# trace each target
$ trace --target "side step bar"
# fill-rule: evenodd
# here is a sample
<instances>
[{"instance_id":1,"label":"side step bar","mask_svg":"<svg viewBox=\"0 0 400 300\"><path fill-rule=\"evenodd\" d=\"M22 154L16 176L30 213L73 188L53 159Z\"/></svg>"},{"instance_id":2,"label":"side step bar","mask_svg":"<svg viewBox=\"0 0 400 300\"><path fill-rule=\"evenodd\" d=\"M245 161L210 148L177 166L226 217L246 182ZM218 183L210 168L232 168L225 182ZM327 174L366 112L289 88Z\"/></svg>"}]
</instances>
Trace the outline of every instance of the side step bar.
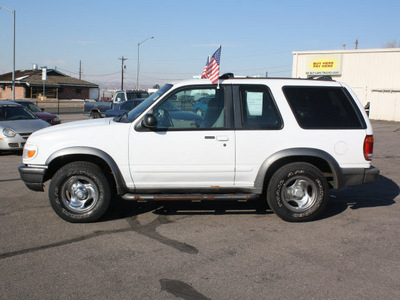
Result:
<instances>
[{"instance_id":1,"label":"side step bar","mask_svg":"<svg viewBox=\"0 0 400 300\"><path fill-rule=\"evenodd\" d=\"M243 201L254 200L259 198L259 194L126 194L121 197L125 200L131 200L140 202L153 201L212 201L219 200L217 201L226 200L230 200Z\"/></svg>"}]
</instances>

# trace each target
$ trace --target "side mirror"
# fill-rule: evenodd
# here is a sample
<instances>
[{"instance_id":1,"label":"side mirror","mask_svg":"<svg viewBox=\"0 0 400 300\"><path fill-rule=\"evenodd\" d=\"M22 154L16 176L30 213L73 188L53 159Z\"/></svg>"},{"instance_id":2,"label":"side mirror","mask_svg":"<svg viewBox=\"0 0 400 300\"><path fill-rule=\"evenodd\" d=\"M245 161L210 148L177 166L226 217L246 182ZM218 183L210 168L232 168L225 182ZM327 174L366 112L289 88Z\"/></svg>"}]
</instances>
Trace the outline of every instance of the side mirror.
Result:
<instances>
[{"instance_id":1,"label":"side mirror","mask_svg":"<svg viewBox=\"0 0 400 300\"><path fill-rule=\"evenodd\" d=\"M41 108L41 111L44 112L44 108Z\"/></svg>"},{"instance_id":2,"label":"side mirror","mask_svg":"<svg viewBox=\"0 0 400 300\"><path fill-rule=\"evenodd\" d=\"M156 127L157 123L157 121L154 116L153 114L146 114L142 122L142 126L146 128L152 129L152 128Z\"/></svg>"}]
</instances>

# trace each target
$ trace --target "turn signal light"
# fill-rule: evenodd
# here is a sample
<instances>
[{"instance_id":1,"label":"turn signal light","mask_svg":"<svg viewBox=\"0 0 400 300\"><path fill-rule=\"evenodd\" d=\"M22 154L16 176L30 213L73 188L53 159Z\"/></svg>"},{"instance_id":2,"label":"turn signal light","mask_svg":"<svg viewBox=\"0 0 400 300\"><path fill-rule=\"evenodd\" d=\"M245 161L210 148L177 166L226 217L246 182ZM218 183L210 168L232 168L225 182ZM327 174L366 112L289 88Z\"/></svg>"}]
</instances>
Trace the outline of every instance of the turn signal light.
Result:
<instances>
[{"instance_id":1,"label":"turn signal light","mask_svg":"<svg viewBox=\"0 0 400 300\"><path fill-rule=\"evenodd\" d=\"M373 149L374 139L372 135L368 135L365 137L364 144L364 156L367 161L371 161L371 160L373 156Z\"/></svg>"},{"instance_id":2,"label":"turn signal light","mask_svg":"<svg viewBox=\"0 0 400 300\"><path fill-rule=\"evenodd\" d=\"M36 152L36 150L28 150L27 154L27 158L31 158L35 156Z\"/></svg>"}]
</instances>

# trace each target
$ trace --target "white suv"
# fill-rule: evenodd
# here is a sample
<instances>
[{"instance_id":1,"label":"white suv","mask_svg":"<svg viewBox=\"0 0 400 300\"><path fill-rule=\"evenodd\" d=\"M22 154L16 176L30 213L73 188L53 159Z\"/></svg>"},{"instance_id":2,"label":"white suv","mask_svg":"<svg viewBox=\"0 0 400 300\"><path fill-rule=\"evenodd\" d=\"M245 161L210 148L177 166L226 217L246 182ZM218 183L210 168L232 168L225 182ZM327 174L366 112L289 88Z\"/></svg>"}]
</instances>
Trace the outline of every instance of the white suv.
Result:
<instances>
[{"instance_id":1,"label":"white suv","mask_svg":"<svg viewBox=\"0 0 400 300\"><path fill-rule=\"evenodd\" d=\"M207 80L190 80L166 85L130 112L119 117L75 122L41 130L31 135L24 148L23 163L19 167L21 178L30 189L43 192L43 183L50 179L49 196L52 207L61 218L71 222L87 222L99 219L107 209L112 196L116 193L126 199L139 201L148 200L248 200L262 198L278 216L287 221L308 221L316 218L327 205L330 187L336 189L351 185L374 182L378 178L379 170L371 166L373 143L371 123L357 97L345 84L329 80L235 78L230 75L221 77L218 85L213 85Z\"/></svg>"}]
</instances>

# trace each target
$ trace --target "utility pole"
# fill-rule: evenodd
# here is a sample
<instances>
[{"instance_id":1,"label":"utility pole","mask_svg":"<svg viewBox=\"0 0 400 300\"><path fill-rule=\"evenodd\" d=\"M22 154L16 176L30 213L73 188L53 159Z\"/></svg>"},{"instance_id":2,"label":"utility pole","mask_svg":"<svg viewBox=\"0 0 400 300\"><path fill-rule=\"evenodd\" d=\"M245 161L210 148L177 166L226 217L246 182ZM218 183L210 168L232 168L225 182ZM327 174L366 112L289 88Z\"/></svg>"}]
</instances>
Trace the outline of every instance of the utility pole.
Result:
<instances>
[{"instance_id":1,"label":"utility pole","mask_svg":"<svg viewBox=\"0 0 400 300\"><path fill-rule=\"evenodd\" d=\"M15 52L15 48L16 30L16 11L14 10L9 9L5 7L1 7L0 5L0 9L2 8L12 13L13 15L13 64L12 83L12 100L15 101L15 56L16 56Z\"/></svg>"},{"instance_id":2,"label":"utility pole","mask_svg":"<svg viewBox=\"0 0 400 300\"><path fill-rule=\"evenodd\" d=\"M124 70L125 68L124 61L128 59L129 58L124 58L124 56L121 56L123 57L118 59L122 61L121 70L121 90L125 89L124 88L123 83L124 85Z\"/></svg>"},{"instance_id":3,"label":"utility pole","mask_svg":"<svg viewBox=\"0 0 400 300\"><path fill-rule=\"evenodd\" d=\"M79 78L81 81L82 75L82 64L80 59L79 70Z\"/></svg>"}]
</instances>

